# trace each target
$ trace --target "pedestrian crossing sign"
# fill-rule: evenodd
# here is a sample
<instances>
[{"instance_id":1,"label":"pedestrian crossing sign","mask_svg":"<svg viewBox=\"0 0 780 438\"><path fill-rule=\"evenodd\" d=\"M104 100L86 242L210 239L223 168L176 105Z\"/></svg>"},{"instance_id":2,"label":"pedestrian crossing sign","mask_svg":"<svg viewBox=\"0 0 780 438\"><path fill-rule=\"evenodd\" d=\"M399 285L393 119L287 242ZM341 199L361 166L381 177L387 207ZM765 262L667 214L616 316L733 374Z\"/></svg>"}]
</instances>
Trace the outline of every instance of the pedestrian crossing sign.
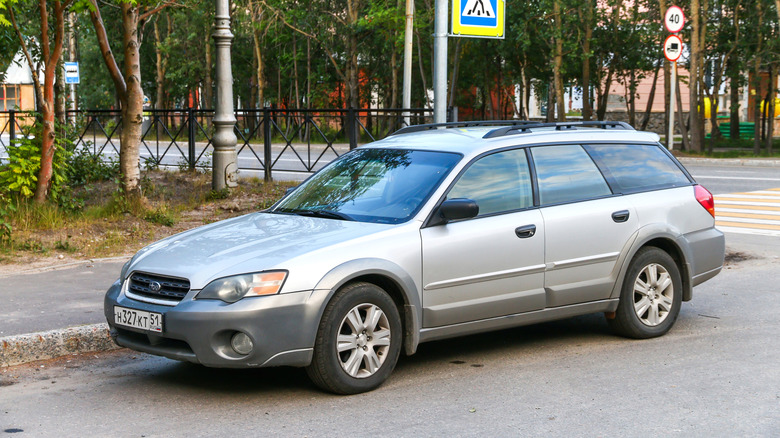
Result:
<instances>
[{"instance_id":1,"label":"pedestrian crossing sign","mask_svg":"<svg viewBox=\"0 0 780 438\"><path fill-rule=\"evenodd\" d=\"M455 36L504 39L504 31L505 5L504 0L453 0L452 9L452 31L451 36Z\"/></svg>"}]
</instances>

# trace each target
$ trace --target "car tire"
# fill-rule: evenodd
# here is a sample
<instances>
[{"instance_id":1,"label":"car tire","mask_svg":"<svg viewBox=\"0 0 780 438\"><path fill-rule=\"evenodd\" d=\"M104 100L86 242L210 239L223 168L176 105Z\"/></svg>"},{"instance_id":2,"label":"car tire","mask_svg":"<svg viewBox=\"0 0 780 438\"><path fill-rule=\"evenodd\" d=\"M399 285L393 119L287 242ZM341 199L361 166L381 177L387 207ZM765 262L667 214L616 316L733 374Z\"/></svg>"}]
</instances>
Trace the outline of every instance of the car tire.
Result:
<instances>
[{"instance_id":1,"label":"car tire","mask_svg":"<svg viewBox=\"0 0 780 438\"><path fill-rule=\"evenodd\" d=\"M682 301L682 283L679 268L670 255L657 247L645 247L638 251L631 263L624 279L618 307L613 318L607 320L613 331L620 335L637 339L644 339L660 336L668 332L678 317Z\"/></svg>"},{"instance_id":2,"label":"car tire","mask_svg":"<svg viewBox=\"0 0 780 438\"><path fill-rule=\"evenodd\" d=\"M317 386L327 391L339 394L355 394L373 390L382 384L392 372L399 358L402 342L402 326L397 306L391 297L382 289L374 284L363 282L357 282L346 285L338 291L326 307L319 325L312 362L306 369L308 375Z\"/></svg>"}]
</instances>

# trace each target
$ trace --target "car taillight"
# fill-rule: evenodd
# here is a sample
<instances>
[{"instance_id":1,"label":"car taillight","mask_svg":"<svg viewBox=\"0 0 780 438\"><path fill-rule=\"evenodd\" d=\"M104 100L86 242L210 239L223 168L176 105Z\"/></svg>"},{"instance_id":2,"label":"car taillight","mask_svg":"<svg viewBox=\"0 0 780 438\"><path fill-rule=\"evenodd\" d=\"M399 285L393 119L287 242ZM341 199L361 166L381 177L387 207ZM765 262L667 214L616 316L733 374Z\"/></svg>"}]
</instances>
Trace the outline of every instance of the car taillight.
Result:
<instances>
[{"instance_id":1,"label":"car taillight","mask_svg":"<svg viewBox=\"0 0 780 438\"><path fill-rule=\"evenodd\" d=\"M712 194L705 188L700 185L695 185L694 188L695 196L698 202L715 218L714 198Z\"/></svg>"}]
</instances>

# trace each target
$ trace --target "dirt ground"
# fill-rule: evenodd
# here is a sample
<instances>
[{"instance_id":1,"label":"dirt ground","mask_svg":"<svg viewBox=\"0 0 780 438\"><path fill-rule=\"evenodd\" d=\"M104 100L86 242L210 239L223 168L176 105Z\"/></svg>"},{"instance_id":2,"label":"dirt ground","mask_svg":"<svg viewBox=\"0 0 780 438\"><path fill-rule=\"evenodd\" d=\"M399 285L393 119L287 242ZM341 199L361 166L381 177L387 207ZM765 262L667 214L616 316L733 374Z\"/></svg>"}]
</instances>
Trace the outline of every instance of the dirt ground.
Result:
<instances>
[{"instance_id":1,"label":"dirt ground","mask_svg":"<svg viewBox=\"0 0 780 438\"><path fill-rule=\"evenodd\" d=\"M0 276L44 268L62 266L99 259L131 256L141 248L162 238L199 226L267 208L280 198L293 183L264 183L258 180L241 180L239 186L228 193L212 193L210 176L198 173L156 171L143 173L141 184L145 198L142 212L120 212L101 218L84 213L43 228L21 223L14 223L13 244L4 246L0 252ZM77 194L84 199L84 212L112 202L115 197L116 184L104 181L81 188Z\"/></svg>"}]
</instances>

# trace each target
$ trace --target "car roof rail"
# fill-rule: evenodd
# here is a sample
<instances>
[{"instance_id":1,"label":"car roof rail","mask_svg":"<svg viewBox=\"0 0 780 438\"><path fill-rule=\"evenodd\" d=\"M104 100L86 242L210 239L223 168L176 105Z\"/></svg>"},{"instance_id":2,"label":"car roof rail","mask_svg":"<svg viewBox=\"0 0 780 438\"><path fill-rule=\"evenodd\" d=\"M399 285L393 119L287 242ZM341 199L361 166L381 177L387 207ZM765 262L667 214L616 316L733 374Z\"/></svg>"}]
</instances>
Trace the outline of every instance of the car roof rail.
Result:
<instances>
[{"instance_id":1,"label":"car roof rail","mask_svg":"<svg viewBox=\"0 0 780 438\"><path fill-rule=\"evenodd\" d=\"M550 123L540 122L533 122L525 124L502 127L491 131L484 135L483 138L495 138L510 135L533 132L531 130L537 128L543 128L554 127L556 131L573 130L580 128L591 128L633 130L635 129L628 123L616 121L574 121L570 122L554 122Z\"/></svg>"},{"instance_id":2,"label":"car roof rail","mask_svg":"<svg viewBox=\"0 0 780 438\"><path fill-rule=\"evenodd\" d=\"M390 136L394 135L411 133L442 128L459 128L470 127L493 126L497 126L514 127L532 124L538 124L538 122L523 120L489 120L487 121L471 121L453 122L412 125L401 128L390 134Z\"/></svg>"}]
</instances>

